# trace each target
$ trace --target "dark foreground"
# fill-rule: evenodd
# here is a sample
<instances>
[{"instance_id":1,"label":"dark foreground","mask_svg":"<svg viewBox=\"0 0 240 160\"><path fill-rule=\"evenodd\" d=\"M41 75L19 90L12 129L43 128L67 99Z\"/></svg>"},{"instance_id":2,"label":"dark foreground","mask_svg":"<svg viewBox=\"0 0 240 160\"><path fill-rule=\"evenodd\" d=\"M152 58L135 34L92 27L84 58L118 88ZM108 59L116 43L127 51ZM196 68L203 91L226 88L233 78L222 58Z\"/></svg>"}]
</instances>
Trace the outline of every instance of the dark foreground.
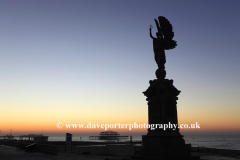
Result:
<instances>
[{"instance_id":1,"label":"dark foreground","mask_svg":"<svg viewBox=\"0 0 240 160\"><path fill-rule=\"evenodd\" d=\"M70 153L58 153L58 155L51 155L43 153L37 152L25 152L24 150L20 150L14 147L4 146L0 146L0 160L40 160L80 160L78 159L85 160L120 160L128 158L129 157L118 157L114 156L90 155L77 155Z\"/></svg>"},{"instance_id":2,"label":"dark foreground","mask_svg":"<svg viewBox=\"0 0 240 160\"><path fill-rule=\"evenodd\" d=\"M16 149L15 147L4 146L0 146L0 160L23 160L21 159L28 160L53 160L57 160L55 159L62 160L67 160L65 159L72 160L80 160L78 159L85 160L130 160L130 157L122 157L103 155L77 155L70 153L60 153L57 155L52 155L36 152L31 152L33 153L26 152L23 150ZM240 158L240 157L226 157L218 155L214 155L209 153L193 152L192 151L192 155L197 155L201 156L201 159L204 160L239 160Z\"/></svg>"}]
</instances>

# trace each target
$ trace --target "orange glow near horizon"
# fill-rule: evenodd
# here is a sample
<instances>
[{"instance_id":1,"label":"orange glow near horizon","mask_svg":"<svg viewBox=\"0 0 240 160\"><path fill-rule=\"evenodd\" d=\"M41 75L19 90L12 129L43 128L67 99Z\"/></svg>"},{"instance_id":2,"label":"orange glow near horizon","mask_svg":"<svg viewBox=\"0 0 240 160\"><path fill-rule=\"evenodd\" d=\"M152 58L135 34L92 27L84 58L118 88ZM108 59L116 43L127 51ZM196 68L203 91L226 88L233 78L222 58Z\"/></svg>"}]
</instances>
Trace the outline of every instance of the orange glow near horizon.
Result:
<instances>
[{"instance_id":1,"label":"orange glow near horizon","mask_svg":"<svg viewBox=\"0 0 240 160\"><path fill-rule=\"evenodd\" d=\"M31 108L31 104L21 105L15 109L3 108L1 117L0 118L0 130L2 130L1 135L9 134L11 128L13 130L12 134L38 134L42 132L45 134L52 133L57 134L69 132L72 133L98 133L106 130L100 128L90 129L65 129L67 128L57 129L56 124L61 121L64 124L83 124L86 126L90 122L93 124L132 124L135 122L138 124L147 124L148 122L146 101L143 100L142 103L139 102L132 106L123 108L124 103L122 102L113 107L109 103L108 105L95 107L95 105L90 105L83 108L79 108L79 105L72 105L71 110L64 107L65 105L61 106L51 105L48 107L43 107L36 105L39 108ZM189 107L186 105L180 104L178 108L178 124L195 124L197 121L200 125L201 129L180 129L180 132L186 133L221 132L240 132L239 123L240 125L240 120L238 116L239 111L238 107L231 110L225 109L225 110L215 107L207 108L195 106L196 107ZM147 129L134 129L130 130L126 129L110 128L109 130L120 132L133 133L138 133L147 132ZM196 112L195 108L198 108Z\"/></svg>"},{"instance_id":2,"label":"orange glow near horizon","mask_svg":"<svg viewBox=\"0 0 240 160\"><path fill-rule=\"evenodd\" d=\"M137 129L133 128L130 130L127 128L108 128L106 131L104 128L93 128L89 129L85 128L71 128L73 127L69 128L64 127L60 129L57 128L57 122L52 120L47 121L47 120L42 123L39 121L28 121L28 122L24 120L25 121L19 121L16 123L13 121L7 123L1 124L2 135L9 134L9 129L13 129L13 134L38 134L42 132L43 129L44 134L52 133L57 134L68 133L66 132L73 133L97 133L107 131L112 131L128 133L140 133L147 132L147 128ZM189 125L197 123L200 124L200 129L186 129L184 128L180 129L180 132L185 133L201 133L206 132L204 133L213 132L239 132L240 130L237 124L239 124L239 121L234 121L237 123L231 123L233 120L229 118L228 117L228 121L217 119L218 118L219 117L215 117L216 119L208 118L201 119L199 118L195 119L193 118L187 119L189 118L180 118L179 121L179 125L182 124L187 124ZM94 124L99 124L99 127L102 124L134 124L134 122L138 124L147 124L147 120L143 121L142 120L136 121L129 121L128 122L127 119L120 121L113 120L113 121L102 120L100 121L94 120L88 122L84 121L86 122L80 123L85 126L89 125L89 122L93 125ZM66 124L79 124L78 121L74 121L70 120L72 121L65 121L61 122L65 125Z\"/></svg>"}]
</instances>

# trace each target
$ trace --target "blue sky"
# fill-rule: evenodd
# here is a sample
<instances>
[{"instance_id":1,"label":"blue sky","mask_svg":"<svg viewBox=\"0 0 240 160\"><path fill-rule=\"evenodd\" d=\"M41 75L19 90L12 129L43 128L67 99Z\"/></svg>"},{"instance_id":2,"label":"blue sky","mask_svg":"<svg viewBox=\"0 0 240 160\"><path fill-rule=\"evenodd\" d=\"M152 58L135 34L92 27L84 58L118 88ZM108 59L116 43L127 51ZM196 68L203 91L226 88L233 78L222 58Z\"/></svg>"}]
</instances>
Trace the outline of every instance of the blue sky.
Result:
<instances>
[{"instance_id":1,"label":"blue sky","mask_svg":"<svg viewBox=\"0 0 240 160\"><path fill-rule=\"evenodd\" d=\"M160 16L164 16L171 22L178 46L172 50L166 51L166 68L167 74L166 78L174 80L174 86L183 92L179 95L178 108L179 120L184 117L186 122L206 120L227 125L231 122L232 130L239 131L240 118L238 118L240 89L240 67L239 42L240 34L239 30L240 26L239 11L240 2L236 0L226 1L217 0L207 1L159 1L128 0L117 1L55 0L48 1L44 0L0 0L0 95L1 99L0 106L4 115L0 121L11 126L22 117L14 118L18 111L24 111L23 115L40 112L46 116L57 115L43 123L51 123L60 121L64 115L69 115L75 112L80 112L84 115L100 118L109 112L109 122L114 117L127 119L132 122L136 119L140 121L147 121L147 103L142 93L149 86L148 81L155 79L155 71L157 67L154 58L152 40L149 36L149 25L153 25L153 32L157 32L154 19ZM42 113L39 108L49 110L49 113ZM77 114L71 122L78 122ZM226 119L222 118L224 114L228 115ZM33 115L39 117L41 122L41 115ZM26 121L18 123L22 125Z\"/></svg>"}]
</instances>

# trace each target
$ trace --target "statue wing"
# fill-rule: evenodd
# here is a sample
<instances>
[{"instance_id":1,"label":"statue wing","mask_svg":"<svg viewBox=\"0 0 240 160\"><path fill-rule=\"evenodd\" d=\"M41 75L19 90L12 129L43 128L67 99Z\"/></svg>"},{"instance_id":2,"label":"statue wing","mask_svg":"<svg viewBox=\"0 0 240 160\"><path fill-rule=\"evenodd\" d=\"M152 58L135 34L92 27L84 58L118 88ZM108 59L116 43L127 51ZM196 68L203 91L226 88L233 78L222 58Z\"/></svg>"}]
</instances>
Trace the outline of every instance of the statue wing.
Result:
<instances>
[{"instance_id":1,"label":"statue wing","mask_svg":"<svg viewBox=\"0 0 240 160\"><path fill-rule=\"evenodd\" d=\"M165 50L169 50L175 48L177 46L177 42L174 40L170 40L164 39L163 45Z\"/></svg>"},{"instance_id":2,"label":"statue wing","mask_svg":"<svg viewBox=\"0 0 240 160\"><path fill-rule=\"evenodd\" d=\"M160 25L162 33L163 34L165 39L170 40L172 40L174 36L174 31L173 33L172 29L173 31L172 26L170 23L165 17L161 16L158 17L158 18Z\"/></svg>"},{"instance_id":3,"label":"statue wing","mask_svg":"<svg viewBox=\"0 0 240 160\"><path fill-rule=\"evenodd\" d=\"M160 25L159 24L157 20L155 19L154 19L159 33L161 33Z\"/></svg>"},{"instance_id":4,"label":"statue wing","mask_svg":"<svg viewBox=\"0 0 240 160\"><path fill-rule=\"evenodd\" d=\"M162 33L164 37L163 41L165 42L163 42L164 48L165 50L169 50L175 48L177 46L177 42L174 40L172 40L174 36L174 32L173 31L172 26L168 20L164 17L163 16L159 16L158 18L160 25Z\"/></svg>"}]
</instances>

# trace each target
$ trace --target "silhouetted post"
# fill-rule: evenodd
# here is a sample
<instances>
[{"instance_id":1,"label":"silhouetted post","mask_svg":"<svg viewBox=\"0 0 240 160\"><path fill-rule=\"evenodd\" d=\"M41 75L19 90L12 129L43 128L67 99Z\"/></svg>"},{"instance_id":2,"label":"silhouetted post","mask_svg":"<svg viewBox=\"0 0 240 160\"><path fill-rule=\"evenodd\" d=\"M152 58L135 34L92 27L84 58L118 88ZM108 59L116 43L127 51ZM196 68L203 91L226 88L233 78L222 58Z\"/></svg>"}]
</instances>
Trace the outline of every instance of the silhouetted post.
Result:
<instances>
[{"instance_id":1,"label":"silhouetted post","mask_svg":"<svg viewBox=\"0 0 240 160\"><path fill-rule=\"evenodd\" d=\"M157 64L158 68L155 72L157 79L149 81L150 85L147 90L143 94L147 97L148 105L148 122L150 126L154 126L155 130L148 129L147 135L143 135L142 138L143 147L141 152L139 156L134 156L131 158L138 159L155 159L159 160L164 159L164 160L171 159L185 159L200 158L198 157L191 157L189 150L186 149L185 144L183 137L179 132L178 126L174 128L178 124L177 105L178 95L182 92L173 86L173 80L165 79L166 73L165 68L166 58L165 54L165 50L169 50L174 48L178 45L175 40L172 40L174 36L174 32L172 30L172 26L168 20L165 17L159 16L157 21L155 18L155 22L158 30L156 37L152 36L152 26L150 26L150 36L153 40L154 57ZM168 129L164 128L164 126L168 126ZM155 128L157 123L159 127Z\"/></svg>"},{"instance_id":2,"label":"silhouetted post","mask_svg":"<svg viewBox=\"0 0 240 160\"><path fill-rule=\"evenodd\" d=\"M67 152L68 145L69 146L71 147L72 145L71 146L72 140L72 134L68 133L66 133L66 139L65 152Z\"/></svg>"}]
</instances>

